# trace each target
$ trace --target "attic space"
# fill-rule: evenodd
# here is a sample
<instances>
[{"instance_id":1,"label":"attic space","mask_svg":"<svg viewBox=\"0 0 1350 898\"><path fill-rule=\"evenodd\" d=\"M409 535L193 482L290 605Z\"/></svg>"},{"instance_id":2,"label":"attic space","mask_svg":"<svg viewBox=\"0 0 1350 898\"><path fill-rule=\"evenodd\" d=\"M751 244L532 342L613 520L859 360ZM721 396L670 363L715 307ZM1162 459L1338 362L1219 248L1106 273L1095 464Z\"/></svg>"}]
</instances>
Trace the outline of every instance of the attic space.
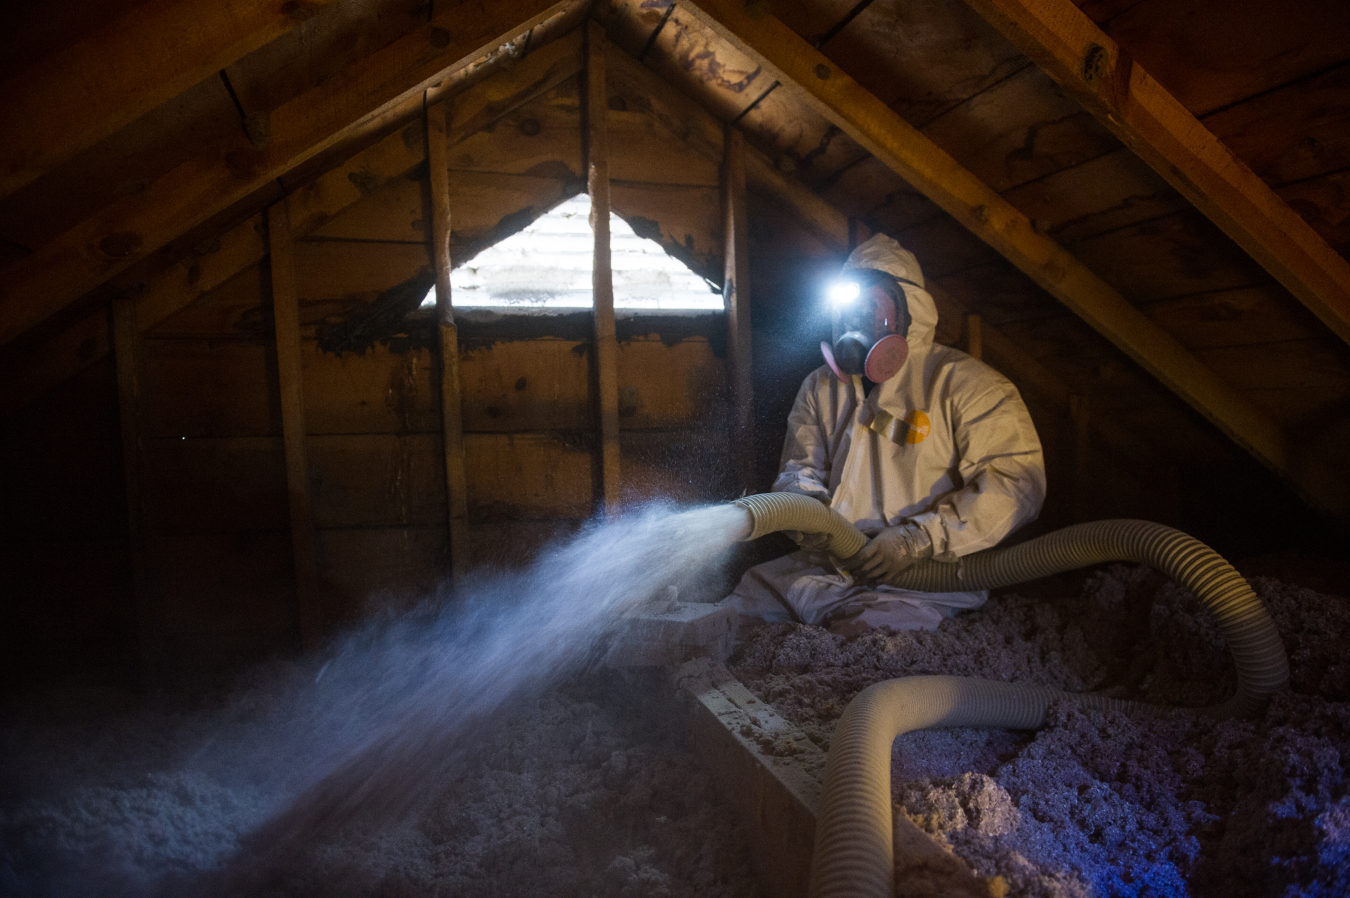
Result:
<instances>
[{"instance_id":1,"label":"attic space","mask_svg":"<svg viewBox=\"0 0 1350 898\"><path fill-rule=\"evenodd\" d=\"M866 896L1291 898L1350 894L1350 3L1324 0L597 0L61 0L0 8L0 896L11 896Z\"/></svg>"}]
</instances>

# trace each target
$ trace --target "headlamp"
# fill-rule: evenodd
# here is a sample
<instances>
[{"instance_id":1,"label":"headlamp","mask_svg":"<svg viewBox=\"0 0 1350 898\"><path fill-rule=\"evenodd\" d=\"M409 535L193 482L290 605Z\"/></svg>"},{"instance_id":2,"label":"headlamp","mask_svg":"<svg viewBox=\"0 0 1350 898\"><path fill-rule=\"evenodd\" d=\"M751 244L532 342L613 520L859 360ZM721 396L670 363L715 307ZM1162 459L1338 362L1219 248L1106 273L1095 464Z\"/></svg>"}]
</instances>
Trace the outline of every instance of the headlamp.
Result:
<instances>
[{"instance_id":1,"label":"headlamp","mask_svg":"<svg viewBox=\"0 0 1350 898\"><path fill-rule=\"evenodd\" d=\"M850 304L857 299L861 292L861 287L856 281L847 280L834 283L829 290L829 296L834 306L842 306Z\"/></svg>"}]
</instances>

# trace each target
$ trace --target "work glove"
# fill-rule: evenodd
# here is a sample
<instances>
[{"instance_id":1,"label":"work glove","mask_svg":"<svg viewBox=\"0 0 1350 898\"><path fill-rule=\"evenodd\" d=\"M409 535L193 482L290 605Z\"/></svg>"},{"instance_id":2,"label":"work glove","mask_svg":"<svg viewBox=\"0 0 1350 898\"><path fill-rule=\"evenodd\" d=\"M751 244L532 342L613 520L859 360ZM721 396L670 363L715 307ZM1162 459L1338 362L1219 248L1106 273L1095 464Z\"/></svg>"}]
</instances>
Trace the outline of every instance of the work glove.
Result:
<instances>
[{"instance_id":1,"label":"work glove","mask_svg":"<svg viewBox=\"0 0 1350 898\"><path fill-rule=\"evenodd\" d=\"M933 553L931 541L925 531L911 523L881 529L858 553L840 564L858 580L869 585L886 584L919 561L931 557Z\"/></svg>"},{"instance_id":2,"label":"work glove","mask_svg":"<svg viewBox=\"0 0 1350 898\"><path fill-rule=\"evenodd\" d=\"M784 535L791 539L804 551L818 553L825 553L829 546L829 535L824 533L813 533L791 530L784 530Z\"/></svg>"}]
</instances>

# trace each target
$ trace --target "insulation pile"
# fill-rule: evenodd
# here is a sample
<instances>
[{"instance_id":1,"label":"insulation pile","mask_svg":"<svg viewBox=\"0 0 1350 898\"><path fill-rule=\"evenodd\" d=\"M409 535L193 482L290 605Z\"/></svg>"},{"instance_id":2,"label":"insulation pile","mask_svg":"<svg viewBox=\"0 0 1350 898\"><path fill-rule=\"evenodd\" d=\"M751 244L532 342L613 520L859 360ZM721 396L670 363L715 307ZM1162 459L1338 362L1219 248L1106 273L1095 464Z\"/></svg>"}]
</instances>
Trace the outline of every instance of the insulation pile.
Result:
<instances>
[{"instance_id":1,"label":"insulation pile","mask_svg":"<svg viewBox=\"0 0 1350 898\"><path fill-rule=\"evenodd\" d=\"M39 696L6 710L0 730L0 894L143 896L532 894L559 895L738 894L738 846L689 752L670 742L668 725L633 707L607 710L595 697L564 689L606 658L617 623L659 599L723 593L721 565L746 525L742 511L726 506L682 510L656 506L613 523L597 523L569 542L552 547L523 572L480 576L451 595L430 597L410 612L381 616L332 642L314 659L254 670L250 682L217 697L168 696L148 705L106 693L79 700Z\"/></svg>"},{"instance_id":2,"label":"insulation pile","mask_svg":"<svg viewBox=\"0 0 1350 898\"><path fill-rule=\"evenodd\" d=\"M972 729L903 734L895 743L892 793L899 811L949 846L999 893L1024 896L1181 895L1350 895L1350 662L1342 646L1350 627L1350 601L1259 576L1250 580L1280 629L1292 666L1292 684L1258 720L1213 720L1180 710L1154 721L1086 711L1067 703L1054 707L1046 727L1035 733ZM763 626L752 632L733 661L733 673L822 747L827 747L836 721L852 696L876 681L916 674L944 673L1102 693L1170 705L1207 705L1228 696L1234 685L1221 638L1194 596L1143 567L1114 566L1054 595L997 594L983 609L945 622L937 631L877 631L848 639L819 628L787 624ZM898 876L897 895L924 894L922 884Z\"/></svg>"},{"instance_id":3,"label":"insulation pile","mask_svg":"<svg viewBox=\"0 0 1350 898\"><path fill-rule=\"evenodd\" d=\"M754 886L733 810L722 804L687 740L683 716L656 673L610 672L579 677L507 709L460 765L425 783L424 799L414 811L392 824L348 826L336 837L303 845L272 872L267 883L236 895L421 898L434 895L728 898L753 894ZM22 712L11 712L3 746L6 765L0 827L0 895L144 896L218 894L221 868L231 862L281 786L276 772L255 769L257 742L274 729L275 686L269 684L226 695L109 710L110 693L46 695Z\"/></svg>"}]
</instances>

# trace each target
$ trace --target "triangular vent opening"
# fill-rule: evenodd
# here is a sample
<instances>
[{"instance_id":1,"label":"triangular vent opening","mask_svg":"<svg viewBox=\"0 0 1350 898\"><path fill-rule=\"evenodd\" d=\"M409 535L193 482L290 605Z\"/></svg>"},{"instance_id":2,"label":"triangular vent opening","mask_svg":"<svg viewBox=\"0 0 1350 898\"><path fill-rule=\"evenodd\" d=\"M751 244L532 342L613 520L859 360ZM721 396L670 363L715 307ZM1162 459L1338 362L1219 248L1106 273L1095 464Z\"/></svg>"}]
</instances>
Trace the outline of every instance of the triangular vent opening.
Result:
<instances>
[{"instance_id":1,"label":"triangular vent opening","mask_svg":"<svg viewBox=\"0 0 1350 898\"><path fill-rule=\"evenodd\" d=\"M519 232L486 249L451 272L452 297L455 308L488 308L499 311L526 311L592 308L593 235L589 223L590 197L583 193L562 203ZM658 242L638 236L622 218L610 212L611 252L616 309L651 313L724 311L721 291L664 250ZM434 288L422 304L435 305Z\"/></svg>"}]
</instances>

